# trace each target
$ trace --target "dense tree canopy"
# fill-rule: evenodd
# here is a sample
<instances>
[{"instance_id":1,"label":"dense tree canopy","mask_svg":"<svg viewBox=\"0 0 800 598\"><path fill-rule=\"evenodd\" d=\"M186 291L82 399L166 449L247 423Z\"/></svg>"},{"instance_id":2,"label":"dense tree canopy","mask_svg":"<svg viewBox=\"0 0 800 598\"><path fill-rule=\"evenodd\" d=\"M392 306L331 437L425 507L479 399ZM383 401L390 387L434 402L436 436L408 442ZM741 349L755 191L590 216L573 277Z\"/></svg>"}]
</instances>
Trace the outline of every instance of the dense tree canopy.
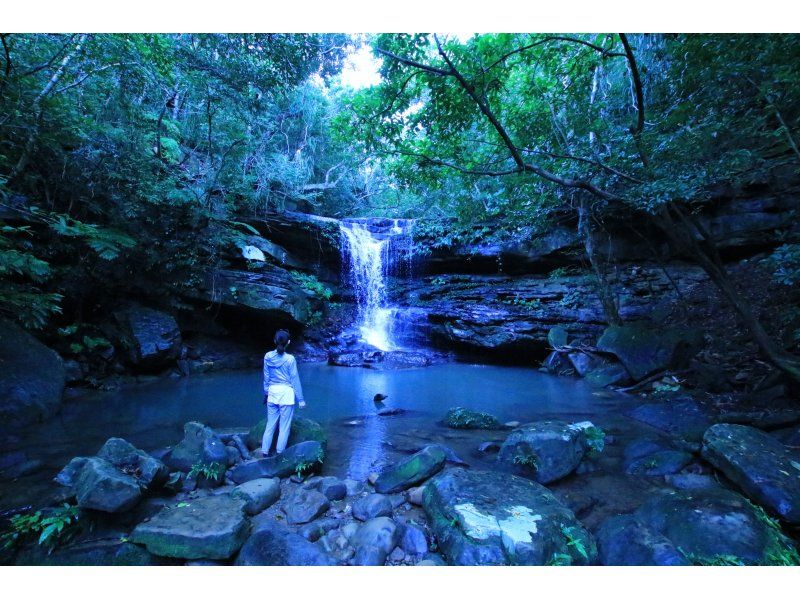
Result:
<instances>
[{"instance_id":1,"label":"dense tree canopy","mask_svg":"<svg viewBox=\"0 0 800 598\"><path fill-rule=\"evenodd\" d=\"M648 215L680 251L692 255L733 304L768 355L783 357L731 285L724 267L692 216L719 186L741 187L777 164L800 167L797 131L800 113L800 38L794 35L478 34L468 38L427 34L383 34L368 40L380 64L381 84L357 91L332 82L356 40L346 35L285 34L198 35L2 34L0 81L0 199L4 220L0 245L0 310L32 327L44 326L51 314L66 310L77 320L102 297L143 295L173 302L219 262L220 248L247 230L240 220L290 208L334 216L377 214L418 217L441 243L545 229L556 219L576 217L610 322L619 317L604 291L609 273L594 253L594 239L606 213L619 210ZM794 239L787 239L778 272L798 256Z\"/></svg>"}]
</instances>

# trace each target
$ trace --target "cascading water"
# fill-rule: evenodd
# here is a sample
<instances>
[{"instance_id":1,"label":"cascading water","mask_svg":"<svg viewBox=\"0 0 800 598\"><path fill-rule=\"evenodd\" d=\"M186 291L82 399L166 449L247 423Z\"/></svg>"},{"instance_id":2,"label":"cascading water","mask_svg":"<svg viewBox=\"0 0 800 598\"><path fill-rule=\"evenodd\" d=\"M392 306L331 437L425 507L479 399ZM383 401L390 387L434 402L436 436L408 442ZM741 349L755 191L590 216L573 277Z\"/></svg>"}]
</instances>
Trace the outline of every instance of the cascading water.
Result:
<instances>
[{"instance_id":1,"label":"cascading water","mask_svg":"<svg viewBox=\"0 0 800 598\"><path fill-rule=\"evenodd\" d=\"M414 221L395 219L353 219L341 221L340 228L342 239L342 254L356 298L358 307L357 324L360 330L361 340L383 351L390 351L398 348L392 337L391 330L394 310L388 302L386 281L388 276L398 271L402 264L407 264L411 255L411 238L409 233Z\"/></svg>"}]
</instances>

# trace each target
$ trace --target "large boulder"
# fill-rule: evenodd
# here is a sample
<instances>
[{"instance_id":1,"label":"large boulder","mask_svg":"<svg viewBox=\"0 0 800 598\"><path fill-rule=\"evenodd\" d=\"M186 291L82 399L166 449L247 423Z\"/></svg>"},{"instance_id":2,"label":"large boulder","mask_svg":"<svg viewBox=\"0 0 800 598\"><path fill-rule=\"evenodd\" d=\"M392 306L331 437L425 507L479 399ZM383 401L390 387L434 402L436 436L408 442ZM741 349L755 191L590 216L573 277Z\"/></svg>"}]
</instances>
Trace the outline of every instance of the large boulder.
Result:
<instances>
[{"instance_id":1,"label":"large boulder","mask_svg":"<svg viewBox=\"0 0 800 598\"><path fill-rule=\"evenodd\" d=\"M235 483L240 484L257 478L274 477L285 478L297 473L305 474L317 470L324 460L324 451L321 444L315 441L307 441L290 446L281 454L271 457L241 463L230 470L231 478Z\"/></svg>"},{"instance_id":2,"label":"large boulder","mask_svg":"<svg viewBox=\"0 0 800 598\"><path fill-rule=\"evenodd\" d=\"M444 420L444 424L448 427L456 429L481 429L496 430L504 427L497 418L489 414L470 410L462 407L458 407L449 410L445 416Z\"/></svg>"},{"instance_id":3,"label":"large boulder","mask_svg":"<svg viewBox=\"0 0 800 598\"><path fill-rule=\"evenodd\" d=\"M587 451L588 447L586 434L588 429L594 428L590 421L571 424L559 421L542 421L520 427L512 432L501 446L498 456L498 460L517 474L533 478L543 485L565 477L577 468Z\"/></svg>"},{"instance_id":4,"label":"large boulder","mask_svg":"<svg viewBox=\"0 0 800 598\"><path fill-rule=\"evenodd\" d=\"M306 565L316 566L335 565L336 561L322 550L318 545L307 540L289 529L274 522L265 522L257 527L245 543L235 561L235 565L244 566L283 566Z\"/></svg>"},{"instance_id":5,"label":"large boulder","mask_svg":"<svg viewBox=\"0 0 800 598\"><path fill-rule=\"evenodd\" d=\"M195 464L209 465L218 464L226 468L228 459L224 444L217 434L210 428L198 422L187 422L184 426L184 439L172 449L165 459L169 467L188 473Z\"/></svg>"},{"instance_id":6,"label":"large boulder","mask_svg":"<svg viewBox=\"0 0 800 598\"><path fill-rule=\"evenodd\" d=\"M719 488L686 492L674 492L655 497L644 504L635 513L636 520L646 527L654 534L667 539L675 549L694 564L744 564L749 565L800 564L797 553L790 540L782 534L778 525L746 499L735 492Z\"/></svg>"},{"instance_id":7,"label":"large boulder","mask_svg":"<svg viewBox=\"0 0 800 598\"><path fill-rule=\"evenodd\" d=\"M443 469L448 456L440 447L432 445L425 448L382 471L375 481L375 488L377 492L385 494L399 492L418 485Z\"/></svg>"},{"instance_id":8,"label":"large boulder","mask_svg":"<svg viewBox=\"0 0 800 598\"><path fill-rule=\"evenodd\" d=\"M63 362L57 353L48 348L19 327L4 319L0 319L0 428L8 428L28 425L46 419L60 410L62 394L65 384L65 372Z\"/></svg>"},{"instance_id":9,"label":"large boulder","mask_svg":"<svg viewBox=\"0 0 800 598\"><path fill-rule=\"evenodd\" d=\"M148 489L161 486L167 481L169 474L168 468L159 460L120 438L109 438L100 450L97 456L108 461L117 469L134 477L144 488Z\"/></svg>"},{"instance_id":10,"label":"large boulder","mask_svg":"<svg viewBox=\"0 0 800 598\"><path fill-rule=\"evenodd\" d=\"M729 424L717 424L708 429L703 438L702 455L739 487L753 500L788 523L800 526L800 456L794 454L778 441L766 433L748 426Z\"/></svg>"},{"instance_id":11,"label":"large boulder","mask_svg":"<svg viewBox=\"0 0 800 598\"><path fill-rule=\"evenodd\" d=\"M423 506L441 551L449 563L455 565L500 565L504 564L541 565L552 563L591 564L596 559L596 548L594 540L572 513L545 487L531 480L498 471L479 471L456 468L446 471L426 483L423 498Z\"/></svg>"},{"instance_id":12,"label":"large boulder","mask_svg":"<svg viewBox=\"0 0 800 598\"><path fill-rule=\"evenodd\" d=\"M325 450L327 443L327 435L324 429L320 424L313 420L295 415L293 418L289 436L289 441L290 445L296 444L307 441L315 441L320 443ZM246 441L247 447L251 450L262 447L261 446L267 420L264 418L251 428L247 436Z\"/></svg>"},{"instance_id":13,"label":"large boulder","mask_svg":"<svg viewBox=\"0 0 800 598\"><path fill-rule=\"evenodd\" d=\"M644 323L613 325L607 328L597 342L598 349L615 355L625 367L633 379L640 380L651 374L669 369L682 367L686 365L691 357L702 347L702 334L696 330L683 328L660 330Z\"/></svg>"},{"instance_id":14,"label":"large boulder","mask_svg":"<svg viewBox=\"0 0 800 598\"><path fill-rule=\"evenodd\" d=\"M132 542L144 545L151 553L161 556L185 559L228 559L239 550L247 536L250 526L243 509L244 503L238 499L223 495L200 498L187 504L179 503L174 506L165 507L154 516L136 526L130 536Z\"/></svg>"},{"instance_id":15,"label":"large boulder","mask_svg":"<svg viewBox=\"0 0 800 598\"><path fill-rule=\"evenodd\" d=\"M597 533L597 539L600 561L603 565L618 566L686 565L690 564L683 554L667 539L659 533L651 529L639 521L632 515L621 515L612 517L604 521Z\"/></svg>"},{"instance_id":16,"label":"large boulder","mask_svg":"<svg viewBox=\"0 0 800 598\"><path fill-rule=\"evenodd\" d=\"M134 477L121 472L107 461L98 457L87 458L82 466L73 486L78 506L85 509L114 513L130 510L140 501L142 494L141 486Z\"/></svg>"},{"instance_id":17,"label":"large boulder","mask_svg":"<svg viewBox=\"0 0 800 598\"><path fill-rule=\"evenodd\" d=\"M136 304L132 304L114 313L114 317L121 328L123 333L123 342L127 359L132 365L141 370L156 370L170 364L176 360L180 353L181 345L181 336L177 322L171 315Z\"/></svg>"},{"instance_id":18,"label":"large boulder","mask_svg":"<svg viewBox=\"0 0 800 598\"><path fill-rule=\"evenodd\" d=\"M40 545L22 550L16 557L15 564L24 566L33 565L62 566L149 566L171 564L169 560L152 554L142 547L116 537L80 542L58 547L52 550Z\"/></svg>"}]
</instances>

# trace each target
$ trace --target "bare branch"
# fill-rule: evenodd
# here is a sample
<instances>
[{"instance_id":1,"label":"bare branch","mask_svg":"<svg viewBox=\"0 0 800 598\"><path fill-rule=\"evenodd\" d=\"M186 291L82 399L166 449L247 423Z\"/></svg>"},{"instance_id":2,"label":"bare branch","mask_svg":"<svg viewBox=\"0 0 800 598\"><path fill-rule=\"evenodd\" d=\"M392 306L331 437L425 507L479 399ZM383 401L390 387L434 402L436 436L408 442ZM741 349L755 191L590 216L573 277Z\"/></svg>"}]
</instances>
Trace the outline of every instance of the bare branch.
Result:
<instances>
[{"instance_id":1,"label":"bare branch","mask_svg":"<svg viewBox=\"0 0 800 598\"><path fill-rule=\"evenodd\" d=\"M448 76L453 74L449 71L421 63L407 58L401 57L391 52L379 48L375 48L379 53L405 65L414 67L426 72L442 76Z\"/></svg>"}]
</instances>

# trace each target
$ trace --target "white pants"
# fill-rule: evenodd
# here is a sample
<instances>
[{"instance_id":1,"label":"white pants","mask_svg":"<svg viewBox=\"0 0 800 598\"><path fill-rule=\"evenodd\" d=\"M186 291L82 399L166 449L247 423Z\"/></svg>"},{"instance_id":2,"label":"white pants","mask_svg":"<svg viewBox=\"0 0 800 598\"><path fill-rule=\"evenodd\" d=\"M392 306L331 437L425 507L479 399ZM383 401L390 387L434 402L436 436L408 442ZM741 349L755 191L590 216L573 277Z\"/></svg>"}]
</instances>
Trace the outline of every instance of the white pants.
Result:
<instances>
[{"instance_id":1,"label":"white pants","mask_svg":"<svg viewBox=\"0 0 800 598\"><path fill-rule=\"evenodd\" d=\"M279 405L275 403L268 403L267 408L267 423L262 440L262 452L266 456L271 448L276 426L279 430L276 450L279 455L286 447L289 437L294 409L294 405Z\"/></svg>"}]
</instances>

